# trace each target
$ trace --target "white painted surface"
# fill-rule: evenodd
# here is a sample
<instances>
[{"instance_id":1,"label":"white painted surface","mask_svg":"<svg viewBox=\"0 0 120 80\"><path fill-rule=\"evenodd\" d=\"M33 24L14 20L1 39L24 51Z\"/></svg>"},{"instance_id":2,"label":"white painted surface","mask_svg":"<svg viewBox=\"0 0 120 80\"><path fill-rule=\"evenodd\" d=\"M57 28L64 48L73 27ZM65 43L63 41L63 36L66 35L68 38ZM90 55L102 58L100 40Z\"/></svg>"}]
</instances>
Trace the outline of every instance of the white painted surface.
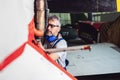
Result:
<instances>
[{"instance_id":1,"label":"white painted surface","mask_svg":"<svg viewBox=\"0 0 120 80\"><path fill-rule=\"evenodd\" d=\"M71 78L58 68L51 63L44 57L33 48L29 45L27 45L26 44L25 49L21 56L16 59L6 67L0 72L0 80L72 80Z\"/></svg>"},{"instance_id":2,"label":"white painted surface","mask_svg":"<svg viewBox=\"0 0 120 80\"><path fill-rule=\"evenodd\" d=\"M114 50L116 49L111 48L111 46L115 47L114 45L107 43L100 43L102 44L98 43L100 44L91 45L92 48L91 51L86 50L80 51L81 50L76 51L72 51L68 52L68 59L70 62L69 66L67 68L69 73L70 72L72 75L77 76L92 75L106 74L113 73L120 73L120 48L119 51ZM117 46L116 48L118 49Z\"/></svg>"},{"instance_id":3,"label":"white painted surface","mask_svg":"<svg viewBox=\"0 0 120 80\"><path fill-rule=\"evenodd\" d=\"M7 56L12 52L26 41L27 41L28 37L28 25L31 20L32 20L34 13L34 5L33 7L34 0L0 0L0 62Z\"/></svg>"}]
</instances>

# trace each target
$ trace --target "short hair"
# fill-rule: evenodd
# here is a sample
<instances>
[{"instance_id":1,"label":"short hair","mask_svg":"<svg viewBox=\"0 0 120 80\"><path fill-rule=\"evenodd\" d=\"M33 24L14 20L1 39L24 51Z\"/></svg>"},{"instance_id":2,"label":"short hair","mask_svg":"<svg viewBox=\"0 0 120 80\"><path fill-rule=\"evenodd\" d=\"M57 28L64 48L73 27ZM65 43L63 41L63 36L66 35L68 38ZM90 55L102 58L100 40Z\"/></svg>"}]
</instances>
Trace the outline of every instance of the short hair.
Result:
<instances>
[{"instance_id":1,"label":"short hair","mask_svg":"<svg viewBox=\"0 0 120 80\"><path fill-rule=\"evenodd\" d=\"M59 21L59 26L61 26L61 24L60 17L56 16L57 15L53 15L48 17L48 22L50 20L54 20L55 19Z\"/></svg>"}]
</instances>

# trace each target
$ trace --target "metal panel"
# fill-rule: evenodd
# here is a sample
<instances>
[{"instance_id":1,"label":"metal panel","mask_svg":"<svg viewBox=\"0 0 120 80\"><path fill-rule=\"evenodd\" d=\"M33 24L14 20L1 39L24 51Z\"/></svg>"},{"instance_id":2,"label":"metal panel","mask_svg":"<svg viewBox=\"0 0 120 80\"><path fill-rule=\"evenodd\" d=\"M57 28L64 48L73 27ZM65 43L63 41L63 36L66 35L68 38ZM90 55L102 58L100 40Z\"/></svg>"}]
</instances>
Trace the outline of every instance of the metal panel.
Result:
<instances>
[{"instance_id":1,"label":"metal panel","mask_svg":"<svg viewBox=\"0 0 120 80\"><path fill-rule=\"evenodd\" d=\"M85 50L79 51L81 50L73 51L68 52L68 57L67 57L69 61L69 66L67 67L68 73L69 71L72 75L77 76L87 76L96 75L109 74L120 73L120 51L119 53L120 48L117 47L109 43L100 43L96 44L90 46L92 47L91 51L88 50L87 52L87 50L83 51Z\"/></svg>"}]
</instances>

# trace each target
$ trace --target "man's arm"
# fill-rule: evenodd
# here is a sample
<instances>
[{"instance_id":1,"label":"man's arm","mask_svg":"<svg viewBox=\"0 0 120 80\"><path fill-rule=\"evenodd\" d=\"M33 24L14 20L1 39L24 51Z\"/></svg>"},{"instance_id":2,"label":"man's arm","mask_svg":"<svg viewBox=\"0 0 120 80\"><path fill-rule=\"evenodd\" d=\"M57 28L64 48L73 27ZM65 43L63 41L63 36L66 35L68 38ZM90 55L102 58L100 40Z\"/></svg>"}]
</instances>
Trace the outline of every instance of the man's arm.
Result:
<instances>
[{"instance_id":1,"label":"man's arm","mask_svg":"<svg viewBox=\"0 0 120 80\"><path fill-rule=\"evenodd\" d=\"M54 60L56 61L59 57L60 56L56 53L51 53L47 55L49 56Z\"/></svg>"}]
</instances>

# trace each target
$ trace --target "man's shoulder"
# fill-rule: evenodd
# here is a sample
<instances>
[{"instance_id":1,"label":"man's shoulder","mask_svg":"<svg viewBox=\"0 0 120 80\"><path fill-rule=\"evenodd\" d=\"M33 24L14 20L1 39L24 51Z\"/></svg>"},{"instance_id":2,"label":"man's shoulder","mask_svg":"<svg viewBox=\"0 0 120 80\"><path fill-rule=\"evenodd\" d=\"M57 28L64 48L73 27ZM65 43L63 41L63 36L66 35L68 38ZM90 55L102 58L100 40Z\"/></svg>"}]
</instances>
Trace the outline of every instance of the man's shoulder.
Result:
<instances>
[{"instance_id":1,"label":"man's shoulder","mask_svg":"<svg viewBox=\"0 0 120 80\"><path fill-rule=\"evenodd\" d=\"M59 47L63 48L67 47L67 43L65 39L63 39L57 43L56 46Z\"/></svg>"}]
</instances>

